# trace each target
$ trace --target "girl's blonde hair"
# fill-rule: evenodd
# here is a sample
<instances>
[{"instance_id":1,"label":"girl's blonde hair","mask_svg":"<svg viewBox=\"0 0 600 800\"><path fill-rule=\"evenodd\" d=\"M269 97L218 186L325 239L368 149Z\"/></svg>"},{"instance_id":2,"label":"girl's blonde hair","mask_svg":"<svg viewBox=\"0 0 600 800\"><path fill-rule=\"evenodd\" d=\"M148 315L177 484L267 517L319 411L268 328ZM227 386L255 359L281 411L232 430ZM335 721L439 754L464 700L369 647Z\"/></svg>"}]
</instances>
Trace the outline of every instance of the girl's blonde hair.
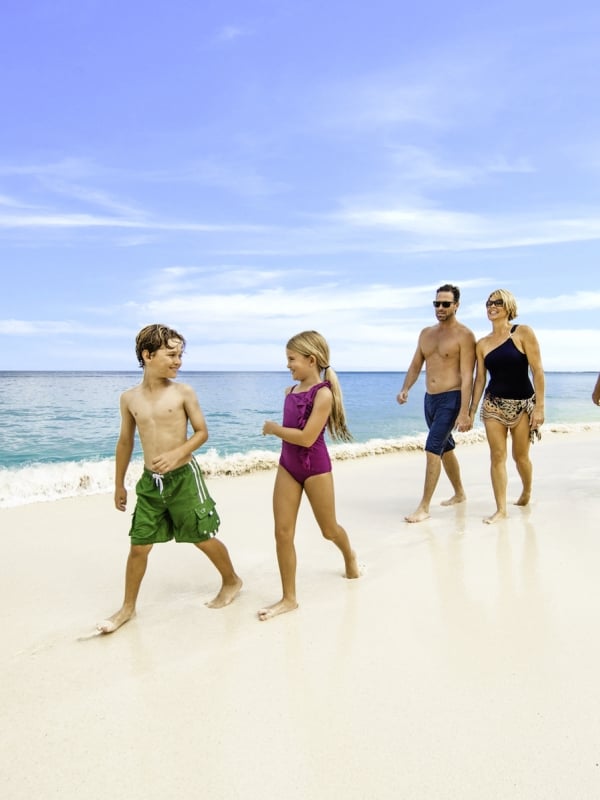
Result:
<instances>
[{"instance_id":1,"label":"girl's blonde hair","mask_svg":"<svg viewBox=\"0 0 600 800\"><path fill-rule=\"evenodd\" d=\"M353 437L347 427L341 387L335 371L330 365L329 347L324 337L316 331L305 331L295 335L288 341L286 348L306 357L313 356L316 360L319 372L323 371L323 379L330 383L332 395L332 410L327 422L327 428L333 439L344 441L351 441Z\"/></svg>"},{"instance_id":2,"label":"girl's blonde hair","mask_svg":"<svg viewBox=\"0 0 600 800\"><path fill-rule=\"evenodd\" d=\"M516 318L518 314L516 298L514 296L511 292L505 289L498 289L490 293L488 300L492 298L495 295L502 299L508 316L508 321L511 321Z\"/></svg>"}]
</instances>

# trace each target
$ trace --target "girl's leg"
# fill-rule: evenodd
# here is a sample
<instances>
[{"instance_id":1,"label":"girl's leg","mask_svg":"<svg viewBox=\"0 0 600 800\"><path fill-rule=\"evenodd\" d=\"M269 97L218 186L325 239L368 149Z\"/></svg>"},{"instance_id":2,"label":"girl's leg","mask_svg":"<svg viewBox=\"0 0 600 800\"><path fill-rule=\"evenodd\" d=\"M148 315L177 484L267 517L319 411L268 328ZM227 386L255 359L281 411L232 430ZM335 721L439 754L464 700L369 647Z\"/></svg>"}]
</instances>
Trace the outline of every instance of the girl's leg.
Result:
<instances>
[{"instance_id":1,"label":"girl's leg","mask_svg":"<svg viewBox=\"0 0 600 800\"><path fill-rule=\"evenodd\" d=\"M496 503L496 512L489 517L484 518L484 522L491 524L507 516L506 505L507 475L506 465L507 449L507 428L501 423L492 419L485 419L484 423L490 451L491 467L490 471L493 490Z\"/></svg>"},{"instance_id":2,"label":"girl's leg","mask_svg":"<svg viewBox=\"0 0 600 800\"><path fill-rule=\"evenodd\" d=\"M522 492L515 505L527 505L530 499L532 486L533 470L532 464L529 456L530 446L530 433L529 418L527 414L524 414L516 427L512 429L512 455L514 460L523 485Z\"/></svg>"},{"instance_id":3,"label":"girl's leg","mask_svg":"<svg viewBox=\"0 0 600 800\"><path fill-rule=\"evenodd\" d=\"M296 521L302 495L302 487L282 466L278 466L273 495L273 508L275 527L276 551L282 586L282 598L279 602L258 611L259 620L265 620L282 613L293 610L297 607L295 578L296 574L296 556L294 541Z\"/></svg>"},{"instance_id":4,"label":"girl's leg","mask_svg":"<svg viewBox=\"0 0 600 800\"><path fill-rule=\"evenodd\" d=\"M358 578L360 573L355 553L352 549L348 536L344 528L337 523L335 508L334 486L332 472L308 478L305 483L305 491L310 503L317 522L324 537L334 543L340 550L343 556L345 564L345 578Z\"/></svg>"}]
</instances>

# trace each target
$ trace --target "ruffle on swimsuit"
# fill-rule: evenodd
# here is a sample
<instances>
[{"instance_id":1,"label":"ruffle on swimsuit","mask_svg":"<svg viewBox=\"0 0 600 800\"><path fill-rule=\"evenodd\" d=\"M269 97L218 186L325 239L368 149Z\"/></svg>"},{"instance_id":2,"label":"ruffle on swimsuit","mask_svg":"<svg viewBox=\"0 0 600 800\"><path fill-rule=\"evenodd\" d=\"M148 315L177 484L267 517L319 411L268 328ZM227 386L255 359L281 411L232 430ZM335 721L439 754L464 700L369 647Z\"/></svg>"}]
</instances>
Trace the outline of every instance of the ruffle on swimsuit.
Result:
<instances>
[{"instance_id":1,"label":"ruffle on swimsuit","mask_svg":"<svg viewBox=\"0 0 600 800\"><path fill-rule=\"evenodd\" d=\"M489 394L486 394L483 400L480 415L481 420L490 419L495 419L508 428L511 429L517 425L524 413L528 415L530 422L535 404L535 395L525 399L510 399L497 397ZM530 429L530 440L532 444L541 439L541 432L536 429Z\"/></svg>"}]
</instances>

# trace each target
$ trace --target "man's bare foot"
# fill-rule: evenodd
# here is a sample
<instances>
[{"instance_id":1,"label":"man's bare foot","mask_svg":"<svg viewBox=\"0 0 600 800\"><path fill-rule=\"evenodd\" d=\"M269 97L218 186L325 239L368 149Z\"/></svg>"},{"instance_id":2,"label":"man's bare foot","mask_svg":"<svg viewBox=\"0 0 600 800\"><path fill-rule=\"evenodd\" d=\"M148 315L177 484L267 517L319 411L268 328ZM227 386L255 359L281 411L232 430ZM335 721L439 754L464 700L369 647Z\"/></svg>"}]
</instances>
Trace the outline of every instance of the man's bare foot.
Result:
<instances>
[{"instance_id":1,"label":"man's bare foot","mask_svg":"<svg viewBox=\"0 0 600 800\"><path fill-rule=\"evenodd\" d=\"M291 601L283 599L280 601L272 605L259 610L258 613L258 617L260 621L265 621L278 615L292 611L298 608L298 603L295 601Z\"/></svg>"},{"instance_id":2,"label":"man's bare foot","mask_svg":"<svg viewBox=\"0 0 600 800\"><path fill-rule=\"evenodd\" d=\"M238 595L242 587L243 583L241 579L236 576L235 581L232 583L223 584L218 594L210 601L205 604L210 608L221 608L230 604Z\"/></svg>"},{"instance_id":3,"label":"man's bare foot","mask_svg":"<svg viewBox=\"0 0 600 800\"><path fill-rule=\"evenodd\" d=\"M483 522L487 524L493 524L502 519L506 519L508 515L505 511L500 511L498 510L492 515L483 519Z\"/></svg>"},{"instance_id":4,"label":"man's bare foot","mask_svg":"<svg viewBox=\"0 0 600 800\"><path fill-rule=\"evenodd\" d=\"M525 506L529 504L531 493L524 490L514 504L518 506Z\"/></svg>"},{"instance_id":5,"label":"man's bare foot","mask_svg":"<svg viewBox=\"0 0 600 800\"><path fill-rule=\"evenodd\" d=\"M128 609L122 608L110 617L97 623L96 629L99 633L106 634L112 633L135 616L135 609L130 610Z\"/></svg>"},{"instance_id":6,"label":"man's bare foot","mask_svg":"<svg viewBox=\"0 0 600 800\"><path fill-rule=\"evenodd\" d=\"M441 506L449 506L462 503L466 500L466 495L463 493L455 493L452 497L448 499L441 502Z\"/></svg>"},{"instance_id":7,"label":"man's bare foot","mask_svg":"<svg viewBox=\"0 0 600 800\"><path fill-rule=\"evenodd\" d=\"M414 513L409 515L405 516L405 521L409 523L415 523L423 521L430 517L429 511L422 509L417 509Z\"/></svg>"},{"instance_id":8,"label":"man's bare foot","mask_svg":"<svg viewBox=\"0 0 600 800\"><path fill-rule=\"evenodd\" d=\"M356 554L353 550L349 560L346 564L346 569L344 577L348 579L355 579L360 577L361 571L357 559Z\"/></svg>"}]
</instances>

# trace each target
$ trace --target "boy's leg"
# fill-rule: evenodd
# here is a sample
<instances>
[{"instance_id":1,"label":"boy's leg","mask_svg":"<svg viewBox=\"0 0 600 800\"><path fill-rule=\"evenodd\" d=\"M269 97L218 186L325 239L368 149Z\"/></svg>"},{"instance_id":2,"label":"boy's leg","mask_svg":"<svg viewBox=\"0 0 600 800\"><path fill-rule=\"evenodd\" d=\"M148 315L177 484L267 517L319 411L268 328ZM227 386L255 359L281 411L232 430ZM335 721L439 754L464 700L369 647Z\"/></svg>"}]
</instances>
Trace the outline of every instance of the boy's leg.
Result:
<instances>
[{"instance_id":1,"label":"boy's leg","mask_svg":"<svg viewBox=\"0 0 600 800\"><path fill-rule=\"evenodd\" d=\"M260 609L258 613L259 619L263 621L280 614L294 610L298 605L296 597L296 556L294 541L296 521L303 490L301 485L282 466L278 466L273 496L273 507L275 527L276 551L282 586L282 599L273 605Z\"/></svg>"},{"instance_id":2,"label":"boy's leg","mask_svg":"<svg viewBox=\"0 0 600 800\"><path fill-rule=\"evenodd\" d=\"M125 588L124 599L122 607L110 617L98 623L96 627L100 633L112 633L134 616L137 598L142 580L146 571L148 556L153 544L148 545L131 545L126 567Z\"/></svg>"},{"instance_id":3,"label":"boy's leg","mask_svg":"<svg viewBox=\"0 0 600 800\"><path fill-rule=\"evenodd\" d=\"M334 543L342 553L345 564L345 578L358 578L360 573L355 553L352 549L348 536L344 528L336 520L334 486L332 473L330 472L308 478L305 483L305 491L318 524L324 537Z\"/></svg>"},{"instance_id":4,"label":"boy's leg","mask_svg":"<svg viewBox=\"0 0 600 800\"><path fill-rule=\"evenodd\" d=\"M235 598L239 592L242 586L242 581L235 572L226 547L221 541L215 538L210 539L202 542L195 543L198 548L206 555L220 573L222 580L222 585L219 592L212 601L207 602L208 607L213 608L221 608L231 603Z\"/></svg>"}]
</instances>

